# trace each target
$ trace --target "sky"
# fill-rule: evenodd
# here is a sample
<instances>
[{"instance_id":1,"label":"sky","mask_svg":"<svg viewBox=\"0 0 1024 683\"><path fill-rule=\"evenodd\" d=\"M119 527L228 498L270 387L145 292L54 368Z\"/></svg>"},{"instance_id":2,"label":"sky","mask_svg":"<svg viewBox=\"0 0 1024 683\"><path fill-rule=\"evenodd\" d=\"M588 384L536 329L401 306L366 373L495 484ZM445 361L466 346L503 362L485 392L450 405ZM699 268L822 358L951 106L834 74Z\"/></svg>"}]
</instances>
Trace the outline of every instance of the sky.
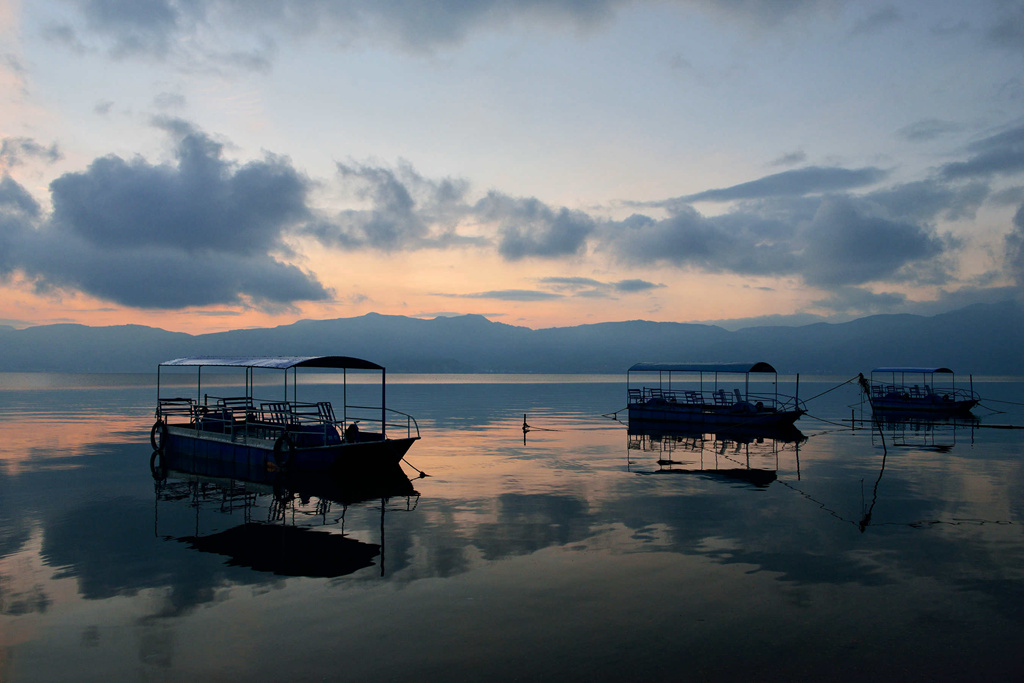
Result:
<instances>
[{"instance_id":1,"label":"sky","mask_svg":"<svg viewBox=\"0 0 1024 683\"><path fill-rule=\"evenodd\" d=\"M378 313L421 317L473 314L534 329L623 320L781 324L844 320L879 313L937 314L974 303L1024 299L1024 3L1006 0L851 1L816 0L0 0L0 324L21 328L54 323L139 324L195 333Z\"/></svg>"}]
</instances>

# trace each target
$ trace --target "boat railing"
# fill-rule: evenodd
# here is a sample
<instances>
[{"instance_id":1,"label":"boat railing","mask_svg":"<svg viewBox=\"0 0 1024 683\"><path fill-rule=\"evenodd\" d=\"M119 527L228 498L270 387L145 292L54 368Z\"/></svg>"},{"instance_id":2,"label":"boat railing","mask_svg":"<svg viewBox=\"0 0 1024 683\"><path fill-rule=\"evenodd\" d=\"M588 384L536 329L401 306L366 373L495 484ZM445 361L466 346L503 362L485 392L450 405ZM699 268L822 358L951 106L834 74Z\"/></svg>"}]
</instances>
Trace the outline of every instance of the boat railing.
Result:
<instances>
[{"instance_id":1,"label":"boat railing","mask_svg":"<svg viewBox=\"0 0 1024 683\"><path fill-rule=\"evenodd\" d=\"M389 408L385 409L383 419L381 408L376 406L347 405L345 412L349 424L353 423L374 425L385 434L392 434L404 430L407 438L420 438L420 433L417 421L409 414ZM382 419L386 421L382 425Z\"/></svg>"},{"instance_id":2,"label":"boat railing","mask_svg":"<svg viewBox=\"0 0 1024 683\"><path fill-rule=\"evenodd\" d=\"M979 400L979 395L975 391L960 387L946 386L889 384L885 383L876 383L871 386L873 398L907 398L923 400L943 400L948 401Z\"/></svg>"},{"instance_id":3,"label":"boat railing","mask_svg":"<svg viewBox=\"0 0 1024 683\"><path fill-rule=\"evenodd\" d=\"M662 402L698 406L709 405L729 407L746 401L752 405L761 404L761 409L775 411L803 409L802 403L795 397L772 393L750 393L744 396L738 387L728 390L722 388L710 390L668 390L655 387L645 387L641 389L628 389L628 402L635 405L651 402Z\"/></svg>"},{"instance_id":4,"label":"boat railing","mask_svg":"<svg viewBox=\"0 0 1024 683\"><path fill-rule=\"evenodd\" d=\"M158 399L158 404L155 413L156 418L168 423L174 418L183 422L189 422L194 419L196 406L194 400L190 398L184 398L177 397L173 398L164 398Z\"/></svg>"}]
</instances>

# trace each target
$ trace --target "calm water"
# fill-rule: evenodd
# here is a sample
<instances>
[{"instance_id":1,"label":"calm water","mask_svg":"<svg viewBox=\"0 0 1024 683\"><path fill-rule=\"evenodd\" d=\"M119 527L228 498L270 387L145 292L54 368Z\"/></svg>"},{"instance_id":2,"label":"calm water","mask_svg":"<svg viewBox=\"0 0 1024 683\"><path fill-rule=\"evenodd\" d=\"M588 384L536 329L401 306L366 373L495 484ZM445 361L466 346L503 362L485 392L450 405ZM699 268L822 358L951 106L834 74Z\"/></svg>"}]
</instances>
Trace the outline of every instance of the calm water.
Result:
<instances>
[{"instance_id":1,"label":"calm water","mask_svg":"<svg viewBox=\"0 0 1024 683\"><path fill-rule=\"evenodd\" d=\"M388 404L418 417L423 436L408 455L411 487L382 500L285 492L226 481L197 483L179 475L156 481L150 469L149 430L155 391L148 376L0 375L0 679L5 681L116 680L502 680L753 679L908 680L1021 679L1024 665L1024 430L994 429L994 425L1024 425L1024 382L974 380L989 409L979 409L980 425L849 427L860 406L856 387L848 384L813 400L798 426L806 440L737 442L628 434L625 424L604 416L625 407L623 377L391 377ZM800 395L808 399L848 378L801 379ZM523 414L533 429L523 437Z\"/></svg>"}]
</instances>

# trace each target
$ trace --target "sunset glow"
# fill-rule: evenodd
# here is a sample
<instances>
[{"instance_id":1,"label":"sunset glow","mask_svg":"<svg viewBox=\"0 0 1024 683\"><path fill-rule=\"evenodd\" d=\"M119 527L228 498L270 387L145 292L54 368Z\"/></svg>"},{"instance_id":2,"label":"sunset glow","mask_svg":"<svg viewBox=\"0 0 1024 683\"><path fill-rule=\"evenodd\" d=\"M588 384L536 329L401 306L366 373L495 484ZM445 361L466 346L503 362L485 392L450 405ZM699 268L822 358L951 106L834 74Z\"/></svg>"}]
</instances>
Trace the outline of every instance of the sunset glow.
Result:
<instances>
[{"instance_id":1,"label":"sunset glow","mask_svg":"<svg viewBox=\"0 0 1024 683\"><path fill-rule=\"evenodd\" d=\"M472 314L531 329L621 320L807 322L893 312L935 314L972 303L1020 298L1024 281L1024 120L1021 116L1024 9L998 0L897 6L886 3L656 2L442 3L426 14L365 2L183 3L8 2L0 2L0 28L6 48L0 71L0 323L18 327L70 322L97 326L133 323L195 333L378 313L419 317Z\"/></svg>"}]
</instances>

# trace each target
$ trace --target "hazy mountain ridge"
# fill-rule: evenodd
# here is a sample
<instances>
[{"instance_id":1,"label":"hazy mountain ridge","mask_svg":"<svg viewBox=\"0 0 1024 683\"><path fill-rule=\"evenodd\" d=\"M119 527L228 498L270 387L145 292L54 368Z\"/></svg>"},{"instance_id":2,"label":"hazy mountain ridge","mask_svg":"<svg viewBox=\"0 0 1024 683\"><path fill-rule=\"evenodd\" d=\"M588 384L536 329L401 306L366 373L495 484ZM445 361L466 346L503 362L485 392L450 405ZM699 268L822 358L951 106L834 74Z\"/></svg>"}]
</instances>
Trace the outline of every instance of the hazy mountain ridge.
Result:
<instances>
[{"instance_id":1,"label":"hazy mountain ridge","mask_svg":"<svg viewBox=\"0 0 1024 683\"><path fill-rule=\"evenodd\" d=\"M819 323L796 327L753 327L730 331L713 325L636 320L534 330L472 315L448 318L423 319L375 314L328 320L303 320L277 327L194 335L135 325L100 327L66 324L33 327L22 330L0 327L0 372L62 371L67 372L151 372L159 361L190 355L349 355L368 358L387 366L390 372L450 372L619 373L635 362L664 360L695 361L768 360L782 372L853 374L880 365L949 365L960 373L1024 375L1024 306L1010 300L999 304L981 304L930 317L903 314L871 316L841 324Z\"/></svg>"}]
</instances>

